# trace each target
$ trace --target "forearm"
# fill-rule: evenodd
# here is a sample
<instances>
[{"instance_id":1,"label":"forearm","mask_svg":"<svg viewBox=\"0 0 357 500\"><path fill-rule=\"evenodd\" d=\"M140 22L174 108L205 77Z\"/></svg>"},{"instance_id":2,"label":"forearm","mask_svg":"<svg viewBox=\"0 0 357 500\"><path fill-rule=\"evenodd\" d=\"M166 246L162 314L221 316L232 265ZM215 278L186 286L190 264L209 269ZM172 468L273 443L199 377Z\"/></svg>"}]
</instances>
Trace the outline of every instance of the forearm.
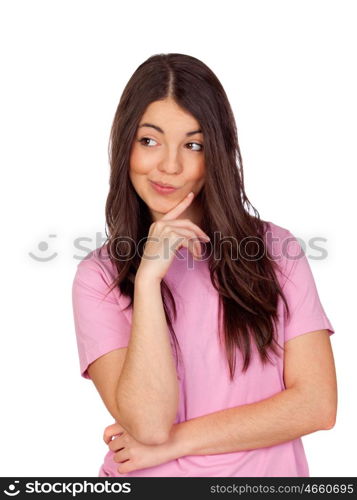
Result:
<instances>
[{"instance_id":1,"label":"forearm","mask_svg":"<svg viewBox=\"0 0 357 500\"><path fill-rule=\"evenodd\" d=\"M173 425L168 442L170 449L171 456L179 457L189 455L207 455L233 452L272 446L285 442L316 431L329 428L323 419L323 415L318 404L314 404L305 398L303 394L294 388L290 388L264 400L254 403L240 406L212 413Z\"/></svg>"},{"instance_id":2,"label":"forearm","mask_svg":"<svg viewBox=\"0 0 357 500\"><path fill-rule=\"evenodd\" d=\"M117 389L117 402L122 423L125 428L140 440L149 444L155 444L166 439L169 431L176 416L178 405L178 385L177 376L161 294L160 281L156 281L144 279L136 279L135 284L131 335L125 360L121 373Z\"/></svg>"}]
</instances>

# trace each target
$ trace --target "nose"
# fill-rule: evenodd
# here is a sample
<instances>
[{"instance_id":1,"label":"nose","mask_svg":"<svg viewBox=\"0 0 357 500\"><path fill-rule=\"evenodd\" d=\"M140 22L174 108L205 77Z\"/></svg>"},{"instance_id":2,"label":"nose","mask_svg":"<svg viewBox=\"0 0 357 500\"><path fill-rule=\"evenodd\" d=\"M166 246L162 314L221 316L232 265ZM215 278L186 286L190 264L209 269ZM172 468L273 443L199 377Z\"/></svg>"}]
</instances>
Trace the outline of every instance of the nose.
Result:
<instances>
[{"instance_id":1,"label":"nose","mask_svg":"<svg viewBox=\"0 0 357 500\"><path fill-rule=\"evenodd\" d=\"M177 152L178 151L172 150L167 152L167 153L159 164L158 167L159 171L165 172L171 174L178 174L183 171L182 170L182 165Z\"/></svg>"}]
</instances>

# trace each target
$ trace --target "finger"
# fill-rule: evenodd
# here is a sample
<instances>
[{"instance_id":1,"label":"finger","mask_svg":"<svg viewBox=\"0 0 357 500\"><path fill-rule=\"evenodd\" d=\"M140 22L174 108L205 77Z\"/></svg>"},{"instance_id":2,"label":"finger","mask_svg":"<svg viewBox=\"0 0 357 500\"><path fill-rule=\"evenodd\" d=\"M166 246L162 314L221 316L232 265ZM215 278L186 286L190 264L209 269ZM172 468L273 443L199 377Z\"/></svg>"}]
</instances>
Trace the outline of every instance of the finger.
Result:
<instances>
[{"instance_id":1,"label":"finger","mask_svg":"<svg viewBox=\"0 0 357 500\"><path fill-rule=\"evenodd\" d=\"M204 239L205 240L210 240L209 236L197 225L190 220L188 219L174 219L176 220L172 220L172 227L184 227L189 228L196 232L198 237L200 237Z\"/></svg>"},{"instance_id":2,"label":"finger","mask_svg":"<svg viewBox=\"0 0 357 500\"><path fill-rule=\"evenodd\" d=\"M113 431L109 437L105 440L106 444L110 447L111 443L112 443L117 440L116 439L121 437L122 436L124 432L121 432Z\"/></svg>"},{"instance_id":3,"label":"finger","mask_svg":"<svg viewBox=\"0 0 357 500\"><path fill-rule=\"evenodd\" d=\"M169 232L173 235L170 237L178 237L174 248L175 252L182 246L186 247L192 253L193 257L197 259L201 257L201 246L198 240L196 235L192 232L188 230L181 228L179 230L175 229Z\"/></svg>"},{"instance_id":4,"label":"finger","mask_svg":"<svg viewBox=\"0 0 357 500\"><path fill-rule=\"evenodd\" d=\"M113 455L113 461L117 463L121 463L129 459L130 459L130 455L127 449L124 448L120 451L119 451Z\"/></svg>"},{"instance_id":5,"label":"finger","mask_svg":"<svg viewBox=\"0 0 357 500\"><path fill-rule=\"evenodd\" d=\"M119 437L116 437L111 441L108 443L108 447L111 451L116 452L124 448L124 445L123 440L121 436L117 436Z\"/></svg>"},{"instance_id":6,"label":"finger","mask_svg":"<svg viewBox=\"0 0 357 500\"><path fill-rule=\"evenodd\" d=\"M117 424L113 424L109 426L107 426L104 430L103 435L103 439L106 443L109 442L111 435L111 428L115 426Z\"/></svg>"},{"instance_id":7,"label":"finger","mask_svg":"<svg viewBox=\"0 0 357 500\"><path fill-rule=\"evenodd\" d=\"M192 201L194 197L194 193L192 191L172 209L164 215L161 219L162 220L170 219L174 219L180 215L190 204Z\"/></svg>"},{"instance_id":8,"label":"finger","mask_svg":"<svg viewBox=\"0 0 357 500\"><path fill-rule=\"evenodd\" d=\"M197 247L197 243L196 243L191 240L189 240L185 239L181 244L181 246L183 246L187 248L191 253L194 259L197 260L199 259L201 255L200 252L201 249Z\"/></svg>"},{"instance_id":9,"label":"finger","mask_svg":"<svg viewBox=\"0 0 357 500\"><path fill-rule=\"evenodd\" d=\"M117 422L115 422L115 423L111 425L106 427L103 434L103 439L107 445L111 440L113 436L120 433L125 431L125 429Z\"/></svg>"}]
</instances>

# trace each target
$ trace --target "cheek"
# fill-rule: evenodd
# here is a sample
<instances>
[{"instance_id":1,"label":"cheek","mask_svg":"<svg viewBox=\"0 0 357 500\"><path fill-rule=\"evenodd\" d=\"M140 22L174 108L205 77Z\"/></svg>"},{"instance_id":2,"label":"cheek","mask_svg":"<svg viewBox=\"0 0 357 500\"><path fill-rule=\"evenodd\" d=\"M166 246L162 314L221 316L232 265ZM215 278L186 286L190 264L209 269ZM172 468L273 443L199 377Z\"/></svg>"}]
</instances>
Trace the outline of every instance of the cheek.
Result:
<instances>
[{"instance_id":1,"label":"cheek","mask_svg":"<svg viewBox=\"0 0 357 500\"><path fill-rule=\"evenodd\" d=\"M205 165L204 160L202 160L195 165L195 167L192 172L192 179L197 181L202 180L205 176Z\"/></svg>"},{"instance_id":2,"label":"cheek","mask_svg":"<svg viewBox=\"0 0 357 500\"><path fill-rule=\"evenodd\" d=\"M147 155L143 154L139 149L134 148L131 154L130 159L130 169L133 174L146 174L152 169L154 165L154 161Z\"/></svg>"}]
</instances>

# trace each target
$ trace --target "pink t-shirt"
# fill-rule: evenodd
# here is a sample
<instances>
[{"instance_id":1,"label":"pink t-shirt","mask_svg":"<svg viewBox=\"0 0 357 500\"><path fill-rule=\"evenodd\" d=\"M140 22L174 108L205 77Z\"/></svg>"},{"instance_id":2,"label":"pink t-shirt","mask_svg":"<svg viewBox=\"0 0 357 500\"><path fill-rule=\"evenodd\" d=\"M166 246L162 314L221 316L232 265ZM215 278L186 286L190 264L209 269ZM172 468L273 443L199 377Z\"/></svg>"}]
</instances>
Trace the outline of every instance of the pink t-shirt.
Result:
<instances>
[{"instance_id":1,"label":"pink t-shirt","mask_svg":"<svg viewBox=\"0 0 357 500\"><path fill-rule=\"evenodd\" d=\"M283 378L283 351L280 358L268 351L275 364L262 365L254 343L250 367L245 374L241 374L242 356L237 349L236 367L234 382L230 380L226 356L220 345L218 335L218 294L211 283L207 261L194 261L190 252L183 246L172 263L165 277L175 298L178 316L173 325L181 349L184 367L178 370L179 393L179 407L175 423L184 421L217 411L256 402L272 396L285 389ZM106 252L106 247L102 246L102 256L97 248L78 264L73 284L73 308L81 377L90 378L86 370L90 363L112 350L129 346L132 310L121 311L130 301L115 288L103 301L104 296L117 273ZM99 477L140 477L153 476L170 477L177 476L238 477L309 476L309 470L301 438L264 448L220 454L184 456L160 465L123 474L117 471L118 463L113 461L113 453L109 448L99 472ZM305 333L328 328L330 335L335 332L322 306L308 261L297 239L288 230L269 222L265 241L269 250L279 265L278 277L291 310L290 322L284 322L284 303L279 296L278 342L281 346L288 340Z\"/></svg>"}]
</instances>

